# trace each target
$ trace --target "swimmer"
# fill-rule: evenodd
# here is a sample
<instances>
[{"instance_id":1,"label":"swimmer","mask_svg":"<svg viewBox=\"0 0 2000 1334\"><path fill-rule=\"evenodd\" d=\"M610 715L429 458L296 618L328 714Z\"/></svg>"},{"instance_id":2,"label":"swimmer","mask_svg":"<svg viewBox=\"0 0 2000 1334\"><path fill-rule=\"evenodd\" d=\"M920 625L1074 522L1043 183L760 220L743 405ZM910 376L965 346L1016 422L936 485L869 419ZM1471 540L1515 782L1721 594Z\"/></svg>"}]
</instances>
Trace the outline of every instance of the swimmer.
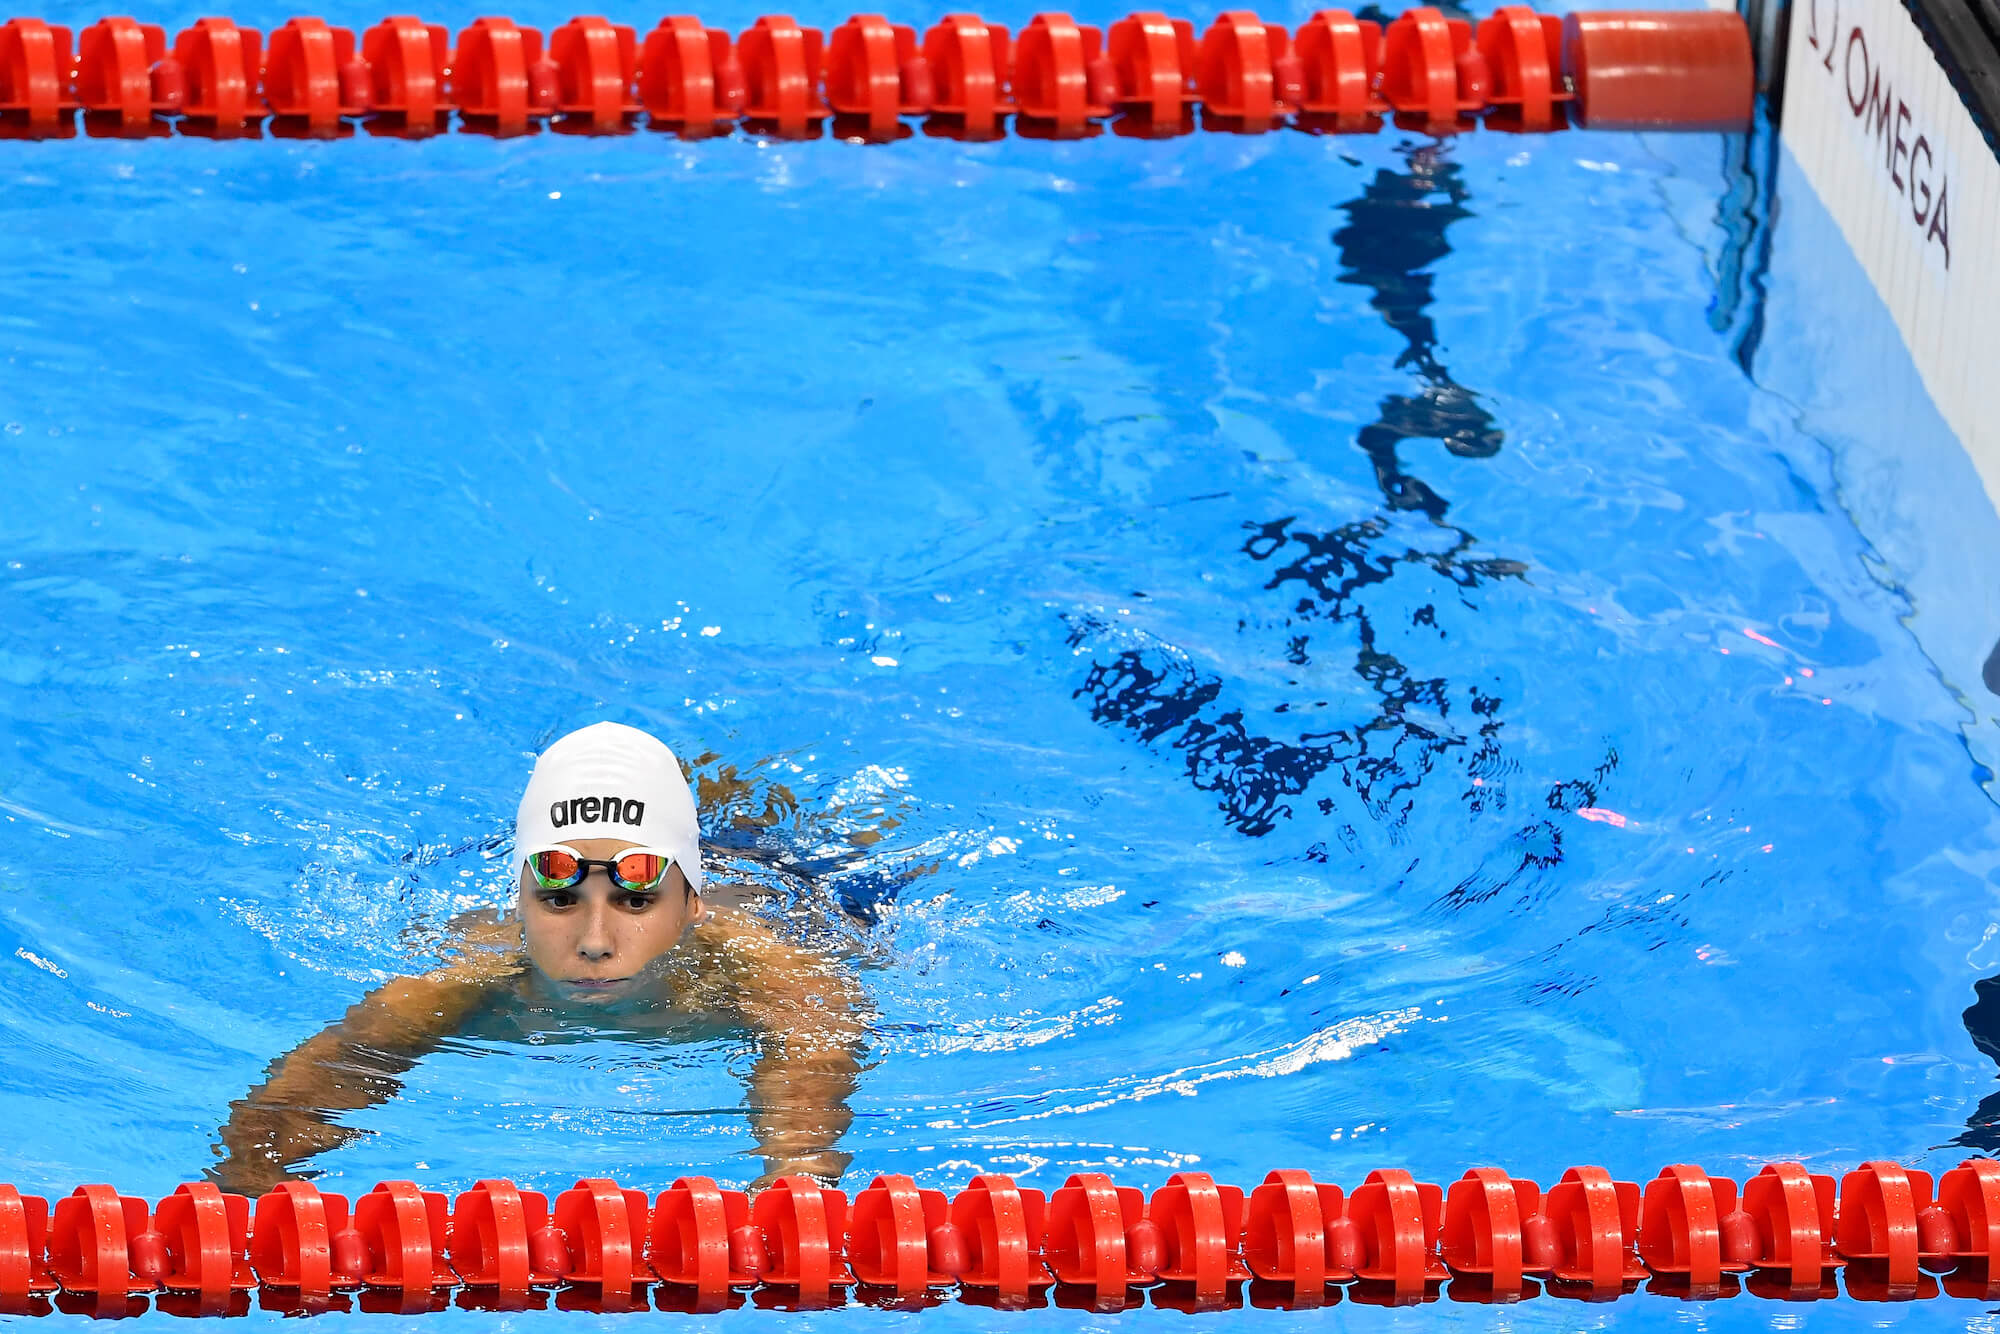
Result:
<instances>
[{"instance_id":1,"label":"swimmer","mask_svg":"<svg viewBox=\"0 0 2000 1334\"><path fill-rule=\"evenodd\" d=\"M764 1165L759 1186L791 1173L837 1182L850 1158L834 1146L853 1118L848 1105L862 1064L864 999L851 972L834 960L787 944L739 907L742 895L703 883L695 802L671 749L642 730L603 721L560 738L539 757L519 806L513 862L518 890L511 916L489 912L460 919L450 961L434 971L389 982L367 994L336 1023L273 1063L263 1082L233 1104L209 1178L229 1191L258 1196L284 1180L311 1174L311 1158L366 1132L334 1123L334 1117L390 1100L407 1070L453 1035L528 1037L574 1036L577 1021L677 1037L747 1034L757 1048L745 1090L751 1129Z\"/></svg>"}]
</instances>

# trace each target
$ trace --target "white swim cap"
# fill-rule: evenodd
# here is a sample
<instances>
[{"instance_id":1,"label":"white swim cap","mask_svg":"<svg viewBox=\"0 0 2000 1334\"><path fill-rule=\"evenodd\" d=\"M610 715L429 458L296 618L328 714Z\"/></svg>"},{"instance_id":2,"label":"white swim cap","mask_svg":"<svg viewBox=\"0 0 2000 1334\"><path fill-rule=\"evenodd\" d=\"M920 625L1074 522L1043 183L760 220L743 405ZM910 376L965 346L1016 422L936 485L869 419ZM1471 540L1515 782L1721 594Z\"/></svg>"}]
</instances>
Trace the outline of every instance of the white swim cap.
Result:
<instances>
[{"instance_id":1,"label":"white swim cap","mask_svg":"<svg viewBox=\"0 0 2000 1334\"><path fill-rule=\"evenodd\" d=\"M572 839L619 838L670 854L696 893L702 888L697 807L677 760L668 745L644 731L608 720L587 726L557 739L538 758L520 803L516 825L515 865L518 872L529 852Z\"/></svg>"}]
</instances>

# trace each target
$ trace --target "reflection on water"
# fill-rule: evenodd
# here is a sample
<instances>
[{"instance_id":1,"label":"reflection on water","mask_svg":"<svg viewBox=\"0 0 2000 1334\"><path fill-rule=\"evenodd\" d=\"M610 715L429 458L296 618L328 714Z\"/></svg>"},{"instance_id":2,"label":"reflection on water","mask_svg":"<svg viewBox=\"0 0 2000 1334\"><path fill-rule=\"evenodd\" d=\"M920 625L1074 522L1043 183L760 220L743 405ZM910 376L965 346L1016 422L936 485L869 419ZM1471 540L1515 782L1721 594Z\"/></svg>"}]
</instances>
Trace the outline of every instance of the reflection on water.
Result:
<instances>
[{"instance_id":1,"label":"reflection on water","mask_svg":"<svg viewBox=\"0 0 2000 1334\"><path fill-rule=\"evenodd\" d=\"M1283 739L1256 733L1224 697L1225 683L1154 647L1124 648L1108 660L1093 660L1076 695L1088 699L1092 718L1183 754L1187 777L1198 790L1216 793L1227 824L1250 837L1271 833L1321 774L1334 769L1373 819L1393 825L1406 816L1415 787L1448 756L1472 783L1463 796L1475 812L1505 799L1481 777L1498 773L1502 700L1481 683L1417 674L1381 643L1367 593L1411 567L1443 578L1462 596L1489 581L1524 577L1527 566L1516 560L1474 554L1478 538L1446 520L1449 502L1433 485L1410 472L1400 454L1404 440L1441 440L1454 458L1489 459L1501 448L1504 433L1473 391L1458 383L1440 359L1432 306L1435 265L1451 252L1446 229L1471 215L1468 189L1442 142L1406 147L1402 170L1379 170L1360 196L1341 205L1349 221L1332 235L1341 265L1338 281L1367 289L1370 306L1405 343L1395 362L1420 381L1415 392L1388 394L1356 439L1372 468L1385 512L1319 532L1292 516L1249 522L1241 554L1272 567L1264 588L1289 595L1281 623L1290 629L1285 660L1301 669L1311 663L1315 622L1339 625L1336 652L1353 652L1352 671L1374 698L1369 717ZM1094 646L1109 629L1101 617L1073 614L1067 618L1070 648ZM1409 613L1409 623L1444 636L1435 602ZM1419 541L1393 519L1402 510L1423 514L1430 531ZM1274 712L1309 714L1328 702L1295 701ZM1323 796L1317 810L1330 816L1336 803Z\"/></svg>"}]
</instances>

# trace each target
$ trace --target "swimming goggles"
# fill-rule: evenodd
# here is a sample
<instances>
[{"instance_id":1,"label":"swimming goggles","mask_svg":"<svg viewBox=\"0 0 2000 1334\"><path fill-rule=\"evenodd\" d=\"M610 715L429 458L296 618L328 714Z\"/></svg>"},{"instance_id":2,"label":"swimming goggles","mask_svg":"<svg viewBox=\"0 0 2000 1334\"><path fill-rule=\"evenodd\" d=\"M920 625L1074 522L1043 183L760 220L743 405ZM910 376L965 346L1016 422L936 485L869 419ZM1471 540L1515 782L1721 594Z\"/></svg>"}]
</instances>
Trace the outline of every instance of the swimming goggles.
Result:
<instances>
[{"instance_id":1,"label":"swimming goggles","mask_svg":"<svg viewBox=\"0 0 2000 1334\"><path fill-rule=\"evenodd\" d=\"M609 860L586 859L573 849L562 845L552 845L528 852L523 859L541 888L550 890L572 888L581 883L592 868L603 868L616 887L625 891L651 891L660 887L674 861L672 854L648 848L630 849Z\"/></svg>"}]
</instances>

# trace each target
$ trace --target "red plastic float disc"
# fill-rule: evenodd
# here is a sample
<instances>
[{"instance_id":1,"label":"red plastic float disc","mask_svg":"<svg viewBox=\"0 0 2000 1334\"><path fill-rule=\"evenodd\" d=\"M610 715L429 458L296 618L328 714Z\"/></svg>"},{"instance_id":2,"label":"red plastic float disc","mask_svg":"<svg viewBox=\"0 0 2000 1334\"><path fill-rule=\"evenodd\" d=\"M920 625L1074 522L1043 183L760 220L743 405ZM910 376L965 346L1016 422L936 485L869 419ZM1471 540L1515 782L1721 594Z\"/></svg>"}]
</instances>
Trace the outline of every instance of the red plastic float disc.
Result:
<instances>
[{"instance_id":1,"label":"red plastic float disc","mask_svg":"<svg viewBox=\"0 0 2000 1334\"><path fill-rule=\"evenodd\" d=\"M354 1225L368 1254L363 1279L368 1287L400 1289L409 1292L456 1285L457 1279L445 1258L449 1221L448 1204L441 1193L421 1191L409 1181L382 1182L354 1202Z\"/></svg>"},{"instance_id":2,"label":"red plastic float disc","mask_svg":"<svg viewBox=\"0 0 2000 1334\"><path fill-rule=\"evenodd\" d=\"M1476 32L1476 47L1484 58L1492 81L1487 100L1508 118L1506 128L1527 131L1545 131L1561 127L1560 106L1574 98L1562 78L1562 19L1554 15L1539 15L1526 5L1505 5L1480 22Z\"/></svg>"},{"instance_id":3,"label":"red plastic float disc","mask_svg":"<svg viewBox=\"0 0 2000 1334\"><path fill-rule=\"evenodd\" d=\"M1436 1253L1442 1211L1443 1191L1433 1183L1416 1183L1408 1172L1397 1168L1373 1171L1349 1197L1346 1213L1360 1232L1361 1252L1355 1273L1360 1280L1391 1285L1398 1301L1422 1296L1428 1283L1440 1282L1449 1275Z\"/></svg>"},{"instance_id":4,"label":"red plastic float disc","mask_svg":"<svg viewBox=\"0 0 2000 1334\"><path fill-rule=\"evenodd\" d=\"M179 33L174 40L174 59L184 73L186 91L183 112L190 119L206 122L222 130L239 128L263 115L257 98L261 65L259 32L239 27L227 18L206 17Z\"/></svg>"},{"instance_id":5,"label":"red plastic float disc","mask_svg":"<svg viewBox=\"0 0 2000 1334\"><path fill-rule=\"evenodd\" d=\"M334 1270L332 1241L334 1234L347 1230L347 1202L344 1196L321 1192L307 1182L286 1181L257 1201L252 1226L251 1259L259 1280L264 1286L297 1290L298 1298L304 1303L324 1302L337 1282L345 1285L347 1276Z\"/></svg>"},{"instance_id":6,"label":"red plastic float disc","mask_svg":"<svg viewBox=\"0 0 2000 1334\"><path fill-rule=\"evenodd\" d=\"M504 1296L522 1297L531 1286L558 1283L562 1276L553 1269L537 1269L533 1263L532 1238L550 1225L547 1199L540 1192L520 1191L510 1180L481 1180L456 1200L449 1228L449 1256L467 1286L498 1289Z\"/></svg>"},{"instance_id":7,"label":"red plastic float disc","mask_svg":"<svg viewBox=\"0 0 2000 1334\"><path fill-rule=\"evenodd\" d=\"M1153 1276L1134 1265L1128 1255L1128 1235L1145 1217L1144 1194L1135 1188L1116 1186L1105 1173L1075 1173L1051 1196L1045 1255L1059 1282L1093 1289L1098 1310L1113 1310L1125 1307L1130 1286L1151 1281Z\"/></svg>"},{"instance_id":8,"label":"red plastic float disc","mask_svg":"<svg viewBox=\"0 0 2000 1334\"><path fill-rule=\"evenodd\" d=\"M968 137L982 138L998 134L1000 118L1014 111L1009 89L1013 59L1008 28L988 23L972 14L951 14L930 29L925 38L924 53L934 82L933 112L958 119Z\"/></svg>"},{"instance_id":9,"label":"red plastic float disc","mask_svg":"<svg viewBox=\"0 0 2000 1334\"><path fill-rule=\"evenodd\" d=\"M331 28L322 19L297 16L272 32L264 75L264 94L269 111L274 117L303 119L310 130L324 134L338 129L342 117L362 114L366 107L342 98L344 90L340 73L355 60L355 37L349 28Z\"/></svg>"},{"instance_id":10,"label":"red plastic float disc","mask_svg":"<svg viewBox=\"0 0 2000 1334\"><path fill-rule=\"evenodd\" d=\"M1945 1173L1938 1184L1938 1202L1953 1220L1956 1243L1951 1256L1963 1264L1969 1262L1992 1275L2000 1258L2000 1163L1983 1159L1968 1159Z\"/></svg>"},{"instance_id":11,"label":"red plastic float disc","mask_svg":"<svg viewBox=\"0 0 2000 1334\"><path fill-rule=\"evenodd\" d=\"M1196 88L1197 51L1191 22L1149 11L1132 14L1112 24L1108 36L1108 53L1116 78L1117 90L1113 100L1118 105L1145 113L1154 125L1163 128L1180 124L1186 107L1198 99Z\"/></svg>"},{"instance_id":12,"label":"red plastic float disc","mask_svg":"<svg viewBox=\"0 0 2000 1334\"><path fill-rule=\"evenodd\" d=\"M1043 1263L1047 1209L1046 1198L1040 1190L1018 1188L1011 1178L1000 1174L979 1174L952 1202L951 1219L964 1237L967 1264L960 1280L970 1288L993 1289L1002 1301L1024 1302L1034 1287L1046 1285L1051 1279Z\"/></svg>"},{"instance_id":13,"label":"red plastic float disc","mask_svg":"<svg viewBox=\"0 0 2000 1334\"><path fill-rule=\"evenodd\" d=\"M940 1190L919 1190L907 1175L880 1175L855 1198L848 1242L848 1257L855 1279L863 1285L893 1288L901 1299L919 1296L931 1286L948 1286L955 1277L933 1267L930 1242L934 1233L949 1222L949 1202Z\"/></svg>"},{"instance_id":14,"label":"red plastic float disc","mask_svg":"<svg viewBox=\"0 0 2000 1334\"><path fill-rule=\"evenodd\" d=\"M1293 1285L1298 1300L1316 1303L1328 1282L1353 1278L1350 1270L1332 1268L1328 1253L1328 1224L1343 1214L1344 1196L1339 1186L1314 1182L1309 1173L1295 1169L1273 1170L1250 1195L1243 1249L1246 1265L1256 1278Z\"/></svg>"},{"instance_id":15,"label":"red plastic float disc","mask_svg":"<svg viewBox=\"0 0 2000 1334\"><path fill-rule=\"evenodd\" d=\"M678 125L694 133L733 123L743 111L746 97L744 76L726 31L704 27L699 19L684 15L665 18L646 38L640 62L640 99L652 121Z\"/></svg>"},{"instance_id":16,"label":"red plastic float disc","mask_svg":"<svg viewBox=\"0 0 2000 1334\"><path fill-rule=\"evenodd\" d=\"M501 17L482 17L460 32L452 64L449 98L465 118L502 137L526 133L532 116L547 114L552 107L537 105L531 95L530 71L542 61L543 43L540 31Z\"/></svg>"},{"instance_id":17,"label":"red plastic float disc","mask_svg":"<svg viewBox=\"0 0 2000 1334\"><path fill-rule=\"evenodd\" d=\"M1786 1272L1791 1290L1802 1293L1818 1291L1826 1271L1843 1263L1833 1250L1835 1213L1835 1184L1831 1176L1809 1174L1800 1163L1768 1164L1743 1185L1742 1206L1754 1229L1756 1243L1749 1263L1759 1270Z\"/></svg>"},{"instance_id":18,"label":"red plastic float disc","mask_svg":"<svg viewBox=\"0 0 2000 1334\"><path fill-rule=\"evenodd\" d=\"M755 1197L752 1220L768 1241L770 1267L763 1278L767 1284L796 1289L804 1299L824 1299L837 1286L845 1286L853 1281L845 1261L847 1198L843 1192L823 1187L807 1176L786 1176Z\"/></svg>"},{"instance_id":19,"label":"red plastic float disc","mask_svg":"<svg viewBox=\"0 0 2000 1334\"><path fill-rule=\"evenodd\" d=\"M1375 89L1381 67L1382 39L1380 24L1356 19L1348 10L1334 9L1318 11L1298 32L1293 47L1301 72L1299 111L1306 117L1324 119L1332 129L1351 131L1373 128L1378 117L1390 109Z\"/></svg>"},{"instance_id":20,"label":"red plastic float disc","mask_svg":"<svg viewBox=\"0 0 2000 1334\"><path fill-rule=\"evenodd\" d=\"M822 65L822 33L816 28L803 28L787 16L763 16L737 40L737 55L742 67L746 91L744 116L749 120L769 123L780 136L801 137L817 133L817 123L829 114L820 92Z\"/></svg>"},{"instance_id":21,"label":"red plastic float disc","mask_svg":"<svg viewBox=\"0 0 2000 1334\"><path fill-rule=\"evenodd\" d=\"M1589 1285L1594 1296L1616 1295L1626 1284L1643 1280L1648 1274L1636 1255L1642 1193L1634 1182L1613 1182L1603 1168L1588 1166L1568 1168L1560 1182L1547 1193L1542 1212L1554 1225L1556 1244L1552 1275L1558 1282Z\"/></svg>"},{"instance_id":22,"label":"red plastic float disc","mask_svg":"<svg viewBox=\"0 0 2000 1334\"><path fill-rule=\"evenodd\" d=\"M132 1272L131 1241L149 1229L150 1210L141 1198L120 1196L114 1187L96 1184L79 1186L72 1195L56 1202L48 1236L48 1265L51 1275L68 1291L118 1298L116 1303L99 1302L99 1311L122 1310L126 1295L153 1291L156 1285Z\"/></svg>"},{"instance_id":23,"label":"red plastic float disc","mask_svg":"<svg viewBox=\"0 0 2000 1334\"><path fill-rule=\"evenodd\" d=\"M1463 19L1447 19L1435 7L1423 6L1407 10L1389 25L1385 37L1381 83L1382 96L1395 111L1419 119L1431 130L1455 128L1464 116L1486 107L1487 78L1484 60L1473 43L1471 24Z\"/></svg>"},{"instance_id":24,"label":"red plastic float disc","mask_svg":"<svg viewBox=\"0 0 2000 1334\"><path fill-rule=\"evenodd\" d=\"M732 1254L731 1238L749 1224L749 1202L744 1192L720 1189L709 1177L681 1178L657 1200L653 1213L648 1245L650 1264L661 1279L669 1283L693 1287L704 1297L722 1296L733 1286L753 1286L760 1278L761 1266L754 1272Z\"/></svg>"},{"instance_id":25,"label":"red plastic float disc","mask_svg":"<svg viewBox=\"0 0 2000 1334\"><path fill-rule=\"evenodd\" d=\"M1870 1162L1841 1178L1835 1243L1841 1255L1851 1262L1863 1262L1879 1268L1890 1290L1917 1288L1921 1278L1920 1265L1922 1260L1917 1213L1930 1203L1932 1184L1928 1173L1904 1168L1892 1162Z\"/></svg>"},{"instance_id":26,"label":"red plastic float disc","mask_svg":"<svg viewBox=\"0 0 2000 1334\"><path fill-rule=\"evenodd\" d=\"M1045 124L1046 130L1059 138L1078 137L1088 132L1091 120L1110 116L1117 91L1117 76L1102 53L1102 34L1097 27L1076 24L1066 13L1047 12L1035 14L1016 43L1013 88L1019 116Z\"/></svg>"},{"instance_id":27,"label":"red plastic float disc","mask_svg":"<svg viewBox=\"0 0 2000 1334\"><path fill-rule=\"evenodd\" d=\"M361 52L370 72L370 101L375 111L400 118L404 131L423 135L441 127L451 110L444 77L451 60L446 28L406 15L386 18L363 35Z\"/></svg>"},{"instance_id":28,"label":"red plastic float disc","mask_svg":"<svg viewBox=\"0 0 2000 1334\"><path fill-rule=\"evenodd\" d=\"M1541 1212L1541 1192L1534 1182L1510 1178L1504 1170L1490 1167L1469 1170L1446 1194L1439 1249L1444 1263L1453 1273L1484 1276L1496 1292L1519 1290L1525 1274L1524 1225Z\"/></svg>"},{"instance_id":29,"label":"red plastic float disc","mask_svg":"<svg viewBox=\"0 0 2000 1334\"><path fill-rule=\"evenodd\" d=\"M249 1261L249 1201L243 1196L223 1193L212 1182L185 1183L159 1202L154 1211L154 1225L164 1237L169 1264L160 1286L170 1291L191 1292L198 1297L202 1313L218 1313L225 1308L232 1293L252 1289L257 1283Z\"/></svg>"},{"instance_id":30,"label":"red plastic float disc","mask_svg":"<svg viewBox=\"0 0 2000 1334\"><path fill-rule=\"evenodd\" d=\"M1563 62L1585 124L1600 129L1655 128L1733 130L1745 128L1753 113L1755 78L1748 30L1739 13L1709 9L1666 12L1573 12L1564 18Z\"/></svg>"},{"instance_id":31,"label":"red plastic float disc","mask_svg":"<svg viewBox=\"0 0 2000 1334\"><path fill-rule=\"evenodd\" d=\"M0 112L22 116L31 135L54 134L76 104L71 91L72 39L71 29L30 18L15 18L0 27Z\"/></svg>"},{"instance_id":32,"label":"red plastic float disc","mask_svg":"<svg viewBox=\"0 0 2000 1334\"><path fill-rule=\"evenodd\" d=\"M1147 1214L1161 1229L1160 1279L1192 1285L1197 1305L1205 1306L1220 1302L1226 1296L1229 1284L1252 1277L1241 1256L1246 1200L1241 1188L1217 1184L1207 1172L1174 1173L1149 1201Z\"/></svg>"},{"instance_id":33,"label":"red plastic float disc","mask_svg":"<svg viewBox=\"0 0 2000 1334\"><path fill-rule=\"evenodd\" d=\"M1682 1277L1696 1294L1711 1294L1719 1290L1724 1273L1741 1271L1749 1267L1745 1259L1724 1254L1723 1222L1736 1208L1736 1184L1729 1178L1711 1177L1697 1165L1679 1164L1663 1168L1657 1178L1647 1184L1642 1204L1639 1249L1642 1260L1655 1274Z\"/></svg>"},{"instance_id":34,"label":"red plastic float disc","mask_svg":"<svg viewBox=\"0 0 2000 1334\"><path fill-rule=\"evenodd\" d=\"M549 52L558 72L557 111L580 122L593 133L610 133L622 129L642 108L633 92L637 76L637 39L633 27L613 24L601 17L576 17L550 34Z\"/></svg>"},{"instance_id":35,"label":"red plastic float disc","mask_svg":"<svg viewBox=\"0 0 2000 1334\"><path fill-rule=\"evenodd\" d=\"M1266 23L1251 12L1238 10L1222 13L1203 36L1199 56L1198 92L1206 112L1241 123L1244 128L1263 129L1294 109L1303 87L1303 67L1292 53L1289 37L1281 26Z\"/></svg>"},{"instance_id":36,"label":"red plastic float disc","mask_svg":"<svg viewBox=\"0 0 2000 1334\"><path fill-rule=\"evenodd\" d=\"M155 67L166 58L165 31L157 25L142 25L129 18L106 18L84 30L79 41L77 88L78 101L87 114L115 114L124 130L137 133L149 127L155 112L179 112L183 100L159 96L169 90L156 88Z\"/></svg>"},{"instance_id":37,"label":"red plastic float disc","mask_svg":"<svg viewBox=\"0 0 2000 1334\"><path fill-rule=\"evenodd\" d=\"M31 1296L54 1290L58 1285L48 1272L46 1252L49 1212L47 1200L36 1196L23 1196L12 1185L0 1185L0 1300L18 1308Z\"/></svg>"},{"instance_id":38,"label":"red plastic float disc","mask_svg":"<svg viewBox=\"0 0 2000 1334\"><path fill-rule=\"evenodd\" d=\"M570 1263L568 1278L571 1283L597 1286L606 1310L619 1309L630 1301L634 1287L651 1281L641 1252L648 1234L649 1210L645 1192L621 1188L614 1180L580 1179L575 1186L559 1195L554 1202L554 1224L564 1237Z\"/></svg>"},{"instance_id":39,"label":"red plastic float disc","mask_svg":"<svg viewBox=\"0 0 2000 1334\"><path fill-rule=\"evenodd\" d=\"M928 112L932 94L930 69L918 51L914 29L889 23L883 16L870 14L853 16L831 33L826 59L825 99L835 114L865 117L870 137L885 138L897 133L902 115Z\"/></svg>"}]
</instances>

